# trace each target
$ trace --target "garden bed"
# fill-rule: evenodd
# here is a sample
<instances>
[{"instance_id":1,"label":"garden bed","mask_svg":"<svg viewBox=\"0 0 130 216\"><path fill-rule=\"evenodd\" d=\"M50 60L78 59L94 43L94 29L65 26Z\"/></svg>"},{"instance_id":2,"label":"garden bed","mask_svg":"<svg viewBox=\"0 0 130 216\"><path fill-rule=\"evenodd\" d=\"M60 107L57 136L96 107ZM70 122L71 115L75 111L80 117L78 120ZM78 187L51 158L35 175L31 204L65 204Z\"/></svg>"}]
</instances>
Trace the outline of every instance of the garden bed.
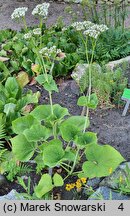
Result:
<instances>
[{"instance_id":1,"label":"garden bed","mask_svg":"<svg viewBox=\"0 0 130 216\"><path fill-rule=\"evenodd\" d=\"M121 27L119 23L121 17L113 22L109 19L110 29L106 24L100 24L100 16L99 21L96 25L93 17L93 21L76 22L66 27L60 18L55 25L50 28L46 27L53 23L65 9L66 3L52 2L51 7L47 2L42 5L36 5L42 1L22 1L18 0L9 4L5 1L0 4L0 10L4 11L9 7L8 15L3 13L1 14L9 20L9 27L5 21L2 28L12 28L20 31L22 24L14 24L13 19L16 21L18 19L23 21L24 27L20 32L10 30L0 31L0 80L1 78L0 92L0 171L5 177L0 176L0 195L6 194L15 188L19 192L24 192L23 197L26 199L88 199L89 195L100 186L100 182L104 177L111 176L119 165L119 164L130 160L130 137L129 133L130 127L130 116L129 111L125 117L122 117L122 113L124 104L121 100L122 93L129 84L129 68L126 74L121 68L117 68L114 72L106 68L105 64L112 60L117 60L130 54L129 29L125 29L124 21ZM126 194L130 194L130 167L126 165L125 169L126 175L123 180L122 174L118 176L118 188ZM82 68L87 62L87 70L82 78L79 73L79 80L74 75L72 80L71 73L78 64ZM63 17L66 25L71 21L71 14L66 17L65 12ZM79 20L82 13L78 4L71 5L75 10L79 9ZM86 184L96 179L98 183L91 188ZM11 16L13 9L20 6L27 6L30 8L25 7L16 9ZM36 18L30 19L33 16L38 16L39 20L39 27ZM47 24L43 22L47 19L48 9L50 9ZM72 188L76 193L74 197L71 192ZM40 28L33 29L31 25L35 25ZM88 194L83 195L84 187ZM25 14L28 10L29 12L25 19ZM110 18L111 14L107 16Z\"/></svg>"},{"instance_id":2,"label":"garden bed","mask_svg":"<svg viewBox=\"0 0 130 216\"><path fill-rule=\"evenodd\" d=\"M98 140L100 144L108 144L112 146L119 151L126 160L126 161L130 161L130 136L129 132L130 128L130 115L129 111L125 117L120 116L122 115L123 107L119 109L115 108L111 108L106 109L105 107L103 108L99 108L95 111L91 111L90 116L90 126L88 130L95 132L98 136ZM79 96L75 94L75 82L72 80L60 80L62 79L58 80L60 94L58 93L53 93L53 103L55 104L59 104L64 107L68 108L70 114L75 115L80 115L82 111L81 107L77 106L77 101ZM24 191L22 187L15 181L11 183L6 180L0 190L0 195L4 195L8 193L13 189L14 189L19 193ZM43 88L38 85L32 85L34 86L29 86L25 88L27 89L25 90L30 89L34 92L39 91L41 92L40 103L41 104L48 104L48 100L49 100L48 94ZM57 189L54 193L55 199L59 198L64 199L72 199L73 195L73 193L65 191L65 187L64 187ZM35 164L31 163L27 164L34 169L34 171L27 175L23 177L25 181L26 182L28 178L27 176L31 176L31 182L32 188L39 181L40 177L40 175L35 174ZM79 199L86 199L86 195L80 195ZM74 181L75 177L68 180L70 182Z\"/></svg>"}]
</instances>

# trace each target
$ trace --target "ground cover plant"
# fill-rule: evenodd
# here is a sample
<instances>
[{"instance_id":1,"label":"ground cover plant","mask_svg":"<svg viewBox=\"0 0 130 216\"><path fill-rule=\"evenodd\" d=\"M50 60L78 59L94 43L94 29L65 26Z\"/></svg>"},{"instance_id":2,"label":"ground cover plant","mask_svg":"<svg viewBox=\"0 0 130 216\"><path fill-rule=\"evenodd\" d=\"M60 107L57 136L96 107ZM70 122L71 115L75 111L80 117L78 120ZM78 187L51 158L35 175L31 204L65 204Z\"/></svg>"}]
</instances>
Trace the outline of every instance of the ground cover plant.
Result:
<instances>
[{"instance_id":1,"label":"ground cover plant","mask_svg":"<svg viewBox=\"0 0 130 216\"><path fill-rule=\"evenodd\" d=\"M0 172L6 175L8 179L12 181L16 178L19 183L24 189L26 193L21 194L27 199L53 199L53 190L57 187L65 187L67 191L75 188L79 190L86 186L87 179L91 179L95 177L102 177L109 176L125 158L115 149L109 145L101 145L98 141L97 134L88 130L90 122L89 116L90 110L95 110L99 102L98 95L99 89L93 83L93 63L96 59L96 50L99 44L102 47L103 39L105 44L106 31L110 32L107 26L103 24L95 24L89 21L77 22L72 23L69 27L65 28L62 26L55 26L48 30L42 22L47 18L49 3L43 3L35 7L31 14L38 16L39 20L39 24L38 28L28 29L26 22L25 15L28 9L26 7L15 9L12 15L12 19L22 19L24 23L24 30L19 33L9 31L4 41L2 38L1 51L1 56L11 58L5 64L4 60L1 65L2 69L0 92L0 119L1 123L0 134L0 157L1 163L0 168ZM53 92L58 92L58 87L53 76L66 74L75 67L76 63L82 61L88 64L87 84L83 90L80 85L83 95L78 98L77 105L85 108L85 115L70 115L68 109L58 104L53 104L52 95ZM45 104L37 105L39 97L39 92L35 93L30 92L26 93L22 92L23 87L30 81L29 77L34 76L36 82L48 92L49 98L49 104ZM36 172L40 175L40 179L34 187L33 193L31 190L31 178L28 178L27 186L20 176L25 172L30 172L32 169L24 164L33 159L36 164ZM126 80L122 80L122 76L120 70L116 74L115 82L108 93L112 95L113 91L118 92L115 87L119 78L123 89L126 84ZM76 177L76 181L69 183L68 178ZM36 105L33 109L27 106L32 103ZM54 169L62 168L63 172L59 173ZM126 31L124 36L121 31L121 37L127 37ZM103 60L100 52L99 62ZM79 56L82 52L83 58ZM13 34L13 39L9 37ZM102 79L106 80L102 74ZM9 158L7 161L7 153ZM87 89L87 92L83 91Z\"/></svg>"}]
</instances>

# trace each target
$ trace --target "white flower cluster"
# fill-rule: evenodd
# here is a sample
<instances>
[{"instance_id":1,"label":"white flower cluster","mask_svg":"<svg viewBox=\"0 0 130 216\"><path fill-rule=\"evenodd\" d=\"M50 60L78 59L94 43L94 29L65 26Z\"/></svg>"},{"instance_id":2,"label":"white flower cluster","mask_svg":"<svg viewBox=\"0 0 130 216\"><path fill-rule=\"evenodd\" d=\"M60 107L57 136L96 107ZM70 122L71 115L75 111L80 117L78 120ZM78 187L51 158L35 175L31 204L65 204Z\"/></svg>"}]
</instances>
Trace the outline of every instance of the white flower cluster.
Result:
<instances>
[{"instance_id":1,"label":"white flower cluster","mask_svg":"<svg viewBox=\"0 0 130 216\"><path fill-rule=\"evenodd\" d=\"M33 29L33 34L36 35L41 35L42 34L41 29L42 28L35 28L37 29Z\"/></svg>"},{"instance_id":2,"label":"white flower cluster","mask_svg":"<svg viewBox=\"0 0 130 216\"><path fill-rule=\"evenodd\" d=\"M45 47L40 50L39 53L45 56L51 58L49 57L53 57L57 55L62 52L61 50L56 48L56 46L53 46L50 48Z\"/></svg>"},{"instance_id":3,"label":"white flower cluster","mask_svg":"<svg viewBox=\"0 0 130 216\"><path fill-rule=\"evenodd\" d=\"M18 19L22 17L25 17L25 15L28 9L27 7L22 7L20 8L16 8L13 12L11 16L11 19Z\"/></svg>"},{"instance_id":4,"label":"white flower cluster","mask_svg":"<svg viewBox=\"0 0 130 216\"><path fill-rule=\"evenodd\" d=\"M44 17L45 20L48 14L48 9L50 5L50 3L41 3L43 4L39 4L33 9L32 14L33 15L38 15Z\"/></svg>"},{"instance_id":5,"label":"white flower cluster","mask_svg":"<svg viewBox=\"0 0 130 216\"><path fill-rule=\"evenodd\" d=\"M102 24L101 25L95 24L89 21L85 21L83 22L74 22L71 26L77 30L78 31L83 31L84 35L92 37L96 39L97 39L98 36L103 32L109 29L108 28L106 25Z\"/></svg>"},{"instance_id":6,"label":"white flower cluster","mask_svg":"<svg viewBox=\"0 0 130 216\"><path fill-rule=\"evenodd\" d=\"M102 25L93 24L93 26L92 26L88 29L84 31L84 35L86 35L87 37L87 35L95 39L97 39L100 34L105 31L109 29L108 28L107 26L102 24Z\"/></svg>"},{"instance_id":7,"label":"white flower cluster","mask_svg":"<svg viewBox=\"0 0 130 216\"><path fill-rule=\"evenodd\" d=\"M32 37L32 32L31 31L25 34L24 35L24 39L28 40L29 39Z\"/></svg>"},{"instance_id":8,"label":"white flower cluster","mask_svg":"<svg viewBox=\"0 0 130 216\"><path fill-rule=\"evenodd\" d=\"M85 21L81 22L75 22L71 24L73 25L70 25L78 31L82 31L86 29L91 27L92 25L93 27L93 23L89 21Z\"/></svg>"}]
</instances>

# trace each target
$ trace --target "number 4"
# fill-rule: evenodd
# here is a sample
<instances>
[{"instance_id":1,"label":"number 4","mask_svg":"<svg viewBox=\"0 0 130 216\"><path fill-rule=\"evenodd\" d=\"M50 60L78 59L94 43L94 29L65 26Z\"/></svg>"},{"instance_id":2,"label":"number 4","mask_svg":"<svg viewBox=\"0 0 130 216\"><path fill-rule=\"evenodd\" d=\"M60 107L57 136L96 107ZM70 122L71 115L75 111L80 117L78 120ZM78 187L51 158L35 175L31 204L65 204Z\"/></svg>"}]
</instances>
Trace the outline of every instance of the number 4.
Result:
<instances>
[{"instance_id":1,"label":"number 4","mask_svg":"<svg viewBox=\"0 0 130 216\"><path fill-rule=\"evenodd\" d=\"M124 210L123 203L121 203L118 208L119 210L123 211Z\"/></svg>"}]
</instances>

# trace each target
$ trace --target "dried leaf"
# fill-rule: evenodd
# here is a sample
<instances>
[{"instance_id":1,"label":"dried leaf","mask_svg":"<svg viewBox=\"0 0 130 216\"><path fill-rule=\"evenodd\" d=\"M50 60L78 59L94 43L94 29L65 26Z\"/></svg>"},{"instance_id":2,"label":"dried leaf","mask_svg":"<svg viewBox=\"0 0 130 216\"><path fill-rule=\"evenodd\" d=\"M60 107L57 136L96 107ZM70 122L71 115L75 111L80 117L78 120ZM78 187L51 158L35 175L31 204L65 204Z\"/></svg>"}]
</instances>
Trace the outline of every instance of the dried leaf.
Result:
<instances>
[{"instance_id":1,"label":"dried leaf","mask_svg":"<svg viewBox=\"0 0 130 216\"><path fill-rule=\"evenodd\" d=\"M29 77L27 73L23 71L19 72L17 77L16 78L21 88L22 87L23 89L24 86L28 84L30 80L29 81Z\"/></svg>"}]
</instances>

